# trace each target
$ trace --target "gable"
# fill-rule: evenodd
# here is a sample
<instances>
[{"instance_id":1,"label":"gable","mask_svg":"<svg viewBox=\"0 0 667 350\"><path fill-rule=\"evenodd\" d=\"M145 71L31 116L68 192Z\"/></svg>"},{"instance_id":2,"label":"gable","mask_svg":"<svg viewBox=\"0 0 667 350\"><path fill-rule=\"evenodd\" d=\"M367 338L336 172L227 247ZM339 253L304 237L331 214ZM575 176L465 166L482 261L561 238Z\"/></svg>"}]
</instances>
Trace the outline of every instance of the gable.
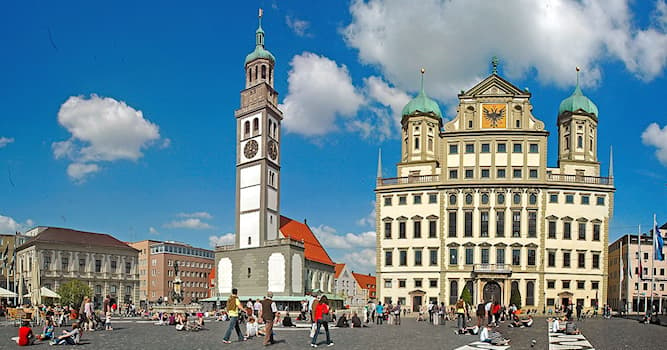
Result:
<instances>
[{"instance_id":1,"label":"gable","mask_svg":"<svg viewBox=\"0 0 667 350\"><path fill-rule=\"evenodd\" d=\"M529 98L531 94L529 92L522 90L498 75L492 74L482 81L467 91L459 95L468 98L473 98L481 96L490 97L518 97Z\"/></svg>"}]
</instances>

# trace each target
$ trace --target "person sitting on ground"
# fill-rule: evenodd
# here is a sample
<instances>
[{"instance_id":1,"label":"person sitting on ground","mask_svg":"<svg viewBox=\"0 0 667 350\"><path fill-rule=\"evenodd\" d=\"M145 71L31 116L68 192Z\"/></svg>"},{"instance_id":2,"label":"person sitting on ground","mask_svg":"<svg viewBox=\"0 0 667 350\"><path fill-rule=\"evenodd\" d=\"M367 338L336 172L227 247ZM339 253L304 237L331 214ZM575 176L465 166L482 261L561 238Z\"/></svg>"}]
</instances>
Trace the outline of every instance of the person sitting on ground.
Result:
<instances>
[{"instance_id":1,"label":"person sitting on ground","mask_svg":"<svg viewBox=\"0 0 667 350\"><path fill-rule=\"evenodd\" d=\"M354 328L360 328L362 327L362 323L356 312L354 312L351 319L351 326Z\"/></svg>"},{"instance_id":2,"label":"person sitting on ground","mask_svg":"<svg viewBox=\"0 0 667 350\"><path fill-rule=\"evenodd\" d=\"M349 325L346 314L344 312L341 317L338 318L336 325L337 328L345 328L349 327Z\"/></svg>"},{"instance_id":3,"label":"person sitting on ground","mask_svg":"<svg viewBox=\"0 0 667 350\"><path fill-rule=\"evenodd\" d=\"M491 324L489 324L485 327L483 327L479 334L480 334L480 341L489 343L493 345L500 346L508 345L510 341L509 339L504 339L500 333L490 330L494 326Z\"/></svg>"},{"instance_id":4,"label":"person sitting on ground","mask_svg":"<svg viewBox=\"0 0 667 350\"><path fill-rule=\"evenodd\" d=\"M83 333L79 326L79 322L74 322L72 325L72 330L68 332L64 330L62 335L55 338L50 344L53 345L61 345L65 344L72 345L77 345L80 343L80 339Z\"/></svg>"},{"instance_id":5,"label":"person sitting on ground","mask_svg":"<svg viewBox=\"0 0 667 350\"><path fill-rule=\"evenodd\" d=\"M468 327L467 327L460 329L454 332L458 335L464 335L468 334L473 335L477 335L479 332L480 328L476 325Z\"/></svg>"},{"instance_id":6,"label":"person sitting on ground","mask_svg":"<svg viewBox=\"0 0 667 350\"><path fill-rule=\"evenodd\" d=\"M18 346L26 346L33 345L35 341L35 337L30 327L30 323L27 321L23 321L21 326L18 332L18 337L11 338L16 342Z\"/></svg>"},{"instance_id":7,"label":"person sitting on ground","mask_svg":"<svg viewBox=\"0 0 667 350\"><path fill-rule=\"evenodd\" d=\"M510 323L508 326L509 327L519 327L522 325L519 318L515 313L514 315L512 315Z\"/></svg>"},{"instance_id":8,"label":"person sitting on ground","mask_svg":"<svg viewBox=\"0 0 667 350\"><path fill-rule=\"evenodd\" d=\"M259 326L254 316L249 316L249 318L247 322L246 323L246 331L245 338L247 339L253 337L258 336L259 332Z\"/></svg>"},{"instance_id":9,"label":"person sitting on ground","mask_svg":"<svg viewBox=\"0 0 667 350\"><path fill-rule=\"evenodd\" d=\"M577 335L581 333L579 329L578 329L576 325L573 321L569 320L566 324L565 329L565 334L568 335Z\"/></svg>"},{"instance_id":10,"label":"person sitting on ground","mask_svg":"<svg viewBox=\"0 0 667 350\"><path fill-rule=\"evenodd\" d=\"M291 317L288 312L285 315L284 319L283 317L282 325L285 327L296 327L296 326L292 321Z\"/></svg>"},{"instance_id":11,"label":"person sitting on ground","mask_svg":"<svg viewBox=\"0 0 667 350\"><path fill-rule=\"evenodd\" d=\"M532 326L534 321L532 317L533 316L528 316L528 318L526 319L522 319L521 322L521 327L530 327Z\"/></svg>"},{"instance_id":12,"label":"person sitting on ground","mask_svg":"<svg viewBox=\"0 0 667 350\"><path fill-rule=\"evenodd\" d=\"M43 329L42 334L37 335L37 339L41 341L53 339L54 335L54 323L51 319L47 319L45 325Z\"/></svg>"},{"instance_id":13,"label":"person sitting on ground","mask_svg":"<svg viewBox=\"0 0 667 350\"><path fill-rule=\"evenodd\" d=\"M168 325L176 325L176 318L174 314L175 313L171 313L169 316L168 321Z\"/></svg>"}]
</instances>

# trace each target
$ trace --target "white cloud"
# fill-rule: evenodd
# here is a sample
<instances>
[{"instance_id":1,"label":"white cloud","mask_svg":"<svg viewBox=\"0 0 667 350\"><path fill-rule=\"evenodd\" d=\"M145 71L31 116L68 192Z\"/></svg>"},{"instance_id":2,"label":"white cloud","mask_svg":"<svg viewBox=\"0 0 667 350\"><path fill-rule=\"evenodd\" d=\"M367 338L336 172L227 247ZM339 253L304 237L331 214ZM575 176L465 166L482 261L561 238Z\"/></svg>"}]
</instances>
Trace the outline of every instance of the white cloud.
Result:
<instances>
[{"instance_id":1,"label":"white cloud","mask_svg":"<svg viewBox=\"0 0 667 350\"><path fill-rule=\"evenodd\" d=\"M667 8L663 0L658 1L652 24L645 28L638 28L627 0L593 1L555 0L547 2L535 1L449 1L429 0L421 1L417 7L411 2L396 0L354 0L350 6L352 21L343 31L344 39L349 46L357 50L361 61L378 67L385 78L401 89L415 91L419 88L419 67L425 67L427 71L425 81L427 93L443 101L453 101L459 90L469 88L489 73L490 59L494 54L501 58L501 73L512 80L534 72L542 83L564 87L573 85L575 78L574 66L582 66L582 84L590 86L596 85L602 77L600 62L610 58L622 61L628 70L642 80L651 80L662 74L667 62Z\"/></svg>"},{"instance_id":2,"label":"white cloud","mask_svg":"<svg viewBox=\"0 0 667 350\"><path fill-rule=\"evenodd\" d=\"M217 246L231 245L235 243L235 235L232 233L228 233L220 236L209 236L209 244L211 248L215 248Z\"/></svg>"},{"instance_id":3,"label":"white cloud","mask_svg":"<svg viewBox=\"0 0 667 350\"><path fill-rule=\"evenodd\" d=\"M199 218L189 218L181 220L175 220L168 223L163 226L169 228L174 228L195 229L197 230L202 229L211 229L214 227L209 224L203 221Z\"/></svg>"},{"instance_id":4,"label":"white cloud","mask_svg":"<svg viewBox=\"0 0 667 350\"><path fill-rule=\"evenodd\" d=\"M155 235L159 235L161 233L158 230L153 227L149 227L149 234Z\"/></svg>"},{"instance_id":5,"label":"white cloud","mask_svg":"<svg viewBox=\"0 0 667 350\"><path fill-rule=\"evenodd\" d=\"M340 262L346 263L352 271L359 273L365 274L370 273L375 274L376 266L376 251L373 249L362 249L362 250L351 252L343 255Z\"/></svg>"},{"instance_id":6,"label":"white cloud","mask_svg":"<svg viewBox=\"0 0 667 350\"><path fill-rule=\"evenodd\" d=\"M205 212L201 211L203 212L183 213L179 213L178 216L181 217L195 218L208 219L212 219L213 217L212 215L207 212Z\"/></svg>"},{"instance_id":7,"label":"white cloud","mask_svg":"<svg viewBox=\"0 0 667 350\"><path fill-rule=\"evenodd\" d=\"M14 218L8 216L4 216L0 214L0 234L13 234L18 231L19 232L23 232L28 229L34 227L34 223L31 219L27 219L24 223L17 222Z\"/></svg>"},{"instance_id":8,"label":"white cloud","mask_svg":"<svg viewBox=\"0 0 667 350\"><path fill-rule=\"evenodd\" d=\"M307 32L311 24L307 21L296 18L290 16L286 16L286 23L290 29L292 29L294 33L298 36L302 37L306 36L310 36Z\"/></svg>"},{"instance_id":9,"label":"white cloud","mask_svg":"<svg viewBox=\"0 0 667 350\"><path fill-rule=\"evenodd\" d=\"M78 183L85 182L86 178L90 175L100 170L100 168L97 164L93 163L71 163L67 168L67 173L70 178L74 181Z\"/></svg>"},{"instance_id":10,"label":"white cloud","mask_svg":"<svg viewBox=\"0 0 667 350\"><path fill-rule=\"evenodd\" d=\"M375 227L376 222L375 201L371 201L371 206L372 208L368 215L359 219L357 222L358 225L362 226Z\"/></svg>"},{"instance_id":11,"label":"white cloud","mask_svg":"<svg viewBox=\"0 0 667 350\"><path fill-rule=\"evenodd\" d=\"M288 93L280 107L285 116L283 123L287 131L313 137L322 135L338 129L336 121L338 117L348 118L355 115L364 100L362 96L353 85L347 67L339 64L329 58L308 52L293 57L288 78Z\"/></svg>"},{"instance_id":12,"label":"white cloud","mask_svg":"<svg viewBox=\"0 0 667 350\"><path fill-rule=\"evenodd\" d=\"M364 247L374 247L376 244L376 235L374 231L365 232L357 234L353 233L349 233L342 235L338 234L335 228L325 225L321 225L316 227L311 227L311 229L323 246L327 249L352 249Z\"/></svg>"},{"instance_id":13,"label":"white cloud","mask_svg":"<svg viewBox=\"0 0 667 350\"><path fill-rule=\"evenodd\" d=\"M9 144L14 142L15 141L14 138L2 137L0 137L0 148L3 148Z\"/></svg>"},{"instance_id":14,"label":"white cloud","mask_svg":"<svg viewBox=\"0 0 667 350\"><path fill-rule=\"evenodd\" d=\"M645 130L641 135L642 141L645 145L650 146L656 147L655 155L662 165L667 166L667 124L662 128L656 123L651 123Z\"/></svg>"},{"instance_id":15,"label":"white cloud","mask_svg":"<svg viewBox=\"0 0 667 350\"><path fill-rule=\"evenodd\" d=\"M119 160L130 160L135 161L143 156L142 150L146 149L160 139L159 127L144 118L143 113L129 106L125 102L106 97L92 95L88 98L81 96L73 96L69 98L62 104L58 113L58 122L72 134L68 140L53 142L52 147L55 159L65 158L75 163L85 164L87 166L76 165L71 172L68 167L68 173L75 181L80 179L74 176L81 174L82 169L86 175L91 173L94 165L100 162L111 162ZM166 138L162 143L163 147L168 146L170 141Z\"/></svg>"}]
</instances>

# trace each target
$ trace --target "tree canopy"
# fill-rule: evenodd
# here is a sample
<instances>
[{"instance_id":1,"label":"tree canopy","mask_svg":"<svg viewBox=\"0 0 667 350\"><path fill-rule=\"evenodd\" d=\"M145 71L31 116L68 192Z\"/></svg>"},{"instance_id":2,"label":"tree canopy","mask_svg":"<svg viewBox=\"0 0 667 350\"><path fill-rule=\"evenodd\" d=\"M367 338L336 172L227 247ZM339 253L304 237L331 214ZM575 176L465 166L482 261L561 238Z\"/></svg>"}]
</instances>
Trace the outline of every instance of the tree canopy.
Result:
<instances>
[{"instance_id":1,"label":"tree canopy","mask_svg":"<svg viewBox=\"0 0 667 350\"><path fill-rule=\"evenodd\" d=\"M58 293L61 297L61 303L64 305L71 305L77 308L82 303L84 296L91 296L92 291L90 287L85 283L76 279L72 279L62 284L58 289Z\"/></svg>"}]
</instances>

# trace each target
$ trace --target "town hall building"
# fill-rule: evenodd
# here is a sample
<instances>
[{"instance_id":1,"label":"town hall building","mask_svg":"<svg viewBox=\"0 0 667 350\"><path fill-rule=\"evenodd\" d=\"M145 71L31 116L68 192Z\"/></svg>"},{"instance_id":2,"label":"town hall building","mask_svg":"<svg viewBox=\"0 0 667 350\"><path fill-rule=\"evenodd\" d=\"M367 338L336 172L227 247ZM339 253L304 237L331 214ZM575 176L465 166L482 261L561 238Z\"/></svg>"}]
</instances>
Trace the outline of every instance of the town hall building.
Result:
<instances>
[{"instance_id":1,"label":"town hall building","mask_svg":"<svg viewBox=\"0 0 667 350\"><path fill-rule=\"evenodd\" d=\"M512 292L520 296L520 307L542 311L580 302L586 310L606 300L608 231L614 204L613 167L611 157L607 176L601 176L598 158L598 108L580 89L578 81L573 93L563 101L549 124L555 125L558 139L558 163L556 167L547 166L547 139L549 135L544 121L532 114L531 93L517 87L499 75L495 62L493 73L473 87L459 94L456 116L446 123L437 103L426 95L423 85L418 95L406 105L402 112L401 129L401 154L394 157L398 159L396 176L383 178L379 159L376 193L377 271L378 301L400 302L414 310L431 301L453 306L467 287L474 303L492 299L508 306Z\"/></svg>"}]
</instances>

